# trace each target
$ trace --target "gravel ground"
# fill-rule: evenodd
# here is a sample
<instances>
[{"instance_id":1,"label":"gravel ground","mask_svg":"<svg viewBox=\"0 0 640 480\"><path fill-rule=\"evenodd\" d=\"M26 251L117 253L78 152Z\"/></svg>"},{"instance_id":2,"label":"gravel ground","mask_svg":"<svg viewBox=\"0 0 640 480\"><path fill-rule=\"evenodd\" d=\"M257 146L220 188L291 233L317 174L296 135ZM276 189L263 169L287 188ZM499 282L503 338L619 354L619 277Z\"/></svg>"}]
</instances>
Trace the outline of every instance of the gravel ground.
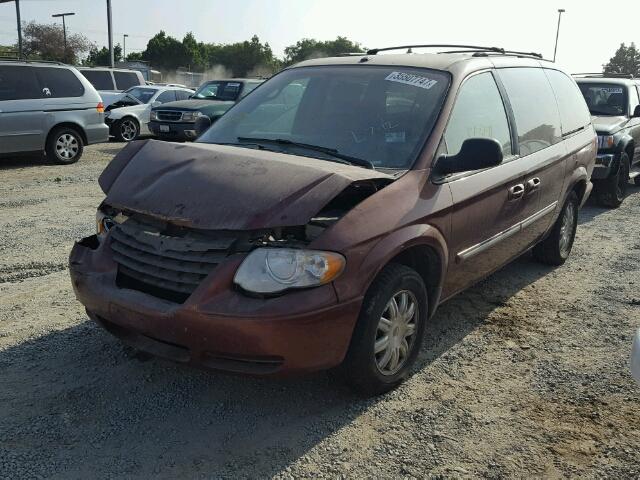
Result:
<instances>
[{"instance_id":1,"label":"gravel ground","mask_svg":"<svg viewBox=\"0 0 640 480\"><path fill-rule=\"evenodd\" d=\"M0 460L0 478L307 478L543 477L640 478L640 391L627 370L633 330L640 327L640 188L634 186L621 209L609 211L589 204L581 213L578 235L572 256L565 266L556 269L540 266L525 256L439 308L414 376L399 389L376 399L359 399L327 373L284 381L235 377L182 367L159 360L143 360L89 321L72 293L65 263L73 241L94 231L94 212L102 196L95 180L120 146L116 143L88 147L81 163L65 167L47 165L36 159L4 160L0 165Z\"/></svg>"}]
</instances>

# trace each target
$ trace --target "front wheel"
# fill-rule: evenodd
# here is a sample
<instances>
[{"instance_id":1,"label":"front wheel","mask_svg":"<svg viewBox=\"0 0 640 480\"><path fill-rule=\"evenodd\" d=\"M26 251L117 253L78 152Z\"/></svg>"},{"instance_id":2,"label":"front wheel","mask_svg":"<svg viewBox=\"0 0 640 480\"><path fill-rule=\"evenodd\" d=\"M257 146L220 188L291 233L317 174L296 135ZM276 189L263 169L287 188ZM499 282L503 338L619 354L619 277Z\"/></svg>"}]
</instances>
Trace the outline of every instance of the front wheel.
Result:
<instances>
[{"instance_id":1,"label":"front wheel","mask_svg":"<svg viewBox=\"0 0 640 480\"><path fill-rule=\"evenodd\" d=\"M622 153L620 159L620 163L617 174L601 181L597 188L599 202L604 206L611 208L616 208L621 205L625 197L627 190L629 178L629 171L630 167L629 158L626 153Z\"/></svg>"},{"instance_id":2,"label":"front wheel","mask_svg":"<svg viewBox=\"0 0 640 480\"><path fill-rule=\"evenodd\" d=\"M369 395L381 394L396 387L408 376L420 350L428 315L428 304L426 288L422 279L415 270L400 264L389 264L379 275L367 292L345 361L342 368L349 384L362 393Z\"/></svg>"},{"instance_id":3,"label":"front wheel","mask_svg":"<svg viewBox=\"0 0 640 480\"><path fill-rule=\"evenodd\" d=\"M574 242L577 226L579 201L575 192L571 192L563 207L557 220L547 238L535 246L533 250L533 254L536 259L542 263L557 266L564 264L570 253Z\"/></svg>"},{"instance_id":4,"label":"front wheel","mask_svg":"<svg viewBox=\"0 0 640 480\"><path fill-rule=\"evenodd\" d=\"M117 140L123 142L130 142L135 140L139 137L140 129L138 122L134 118L126 117L122 119L115 122L114 127L114 133Z\"/></svg>"}]
</instances>

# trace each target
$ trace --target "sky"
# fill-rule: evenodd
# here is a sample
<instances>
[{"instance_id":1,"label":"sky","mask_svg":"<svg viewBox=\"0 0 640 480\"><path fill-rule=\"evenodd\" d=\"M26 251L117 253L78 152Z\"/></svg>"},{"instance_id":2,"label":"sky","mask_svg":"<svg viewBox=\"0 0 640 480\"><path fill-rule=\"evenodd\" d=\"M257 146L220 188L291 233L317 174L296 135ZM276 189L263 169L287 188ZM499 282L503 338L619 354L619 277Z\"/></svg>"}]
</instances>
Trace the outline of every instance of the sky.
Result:
<instances>
[{"instance_id":1,"label":"sky","mask_svg":"<svg viewBox=\"0 0 640 480\"><path fill-rule=\"evenodd\" d=\"M605 4L591 0L457 0L453 1L403 0L386 1L372 0L206 0L112 0L114 43L122 43L122 35L127 33L127 52L144 50L148 40L161 29L180 40L190 30L198 40L213 43L228 43L246 40L255 34L270 44L276 55L282 56L284 48L302 38L333 39L338 35L347 37L369 48L416 43L446 43L499 46L507 49L538 52L552 59L557 26L558 8L564 8L557 59L558 63L572 73L600 71L621 43L640 42L640 0L626 0L622 2L624 14L608 9ZM20 0L22 20L44 23L61 20L51 18L52 13L75 12L75 17L67 17L68 33L80 32L100 46L107 45L106 0ZM5 45L17 42L14 3L0 4L0 43Z\"/></svg>"}]
</instances>

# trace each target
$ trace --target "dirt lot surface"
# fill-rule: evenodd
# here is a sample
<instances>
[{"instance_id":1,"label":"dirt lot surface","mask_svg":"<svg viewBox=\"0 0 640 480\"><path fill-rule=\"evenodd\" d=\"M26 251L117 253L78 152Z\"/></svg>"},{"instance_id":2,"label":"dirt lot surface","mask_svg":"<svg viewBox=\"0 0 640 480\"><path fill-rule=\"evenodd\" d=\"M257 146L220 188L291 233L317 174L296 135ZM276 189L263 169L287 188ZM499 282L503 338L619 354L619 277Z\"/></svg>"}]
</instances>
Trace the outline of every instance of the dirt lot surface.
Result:
<instances>
[{"instance_id":1,"label":"dirt lot surface","mask_svg":"<svg viewBox=\"0 0 640 480\"><path fill-rule=\"evenodd\" d=\"M581 213L577 239L571 259L559 269L540 266L526 256L439 308L414 377L396 391L375 399L359 399L327 373L285 381L251 379L193 370L155 359L144 361L90 321L74 298L65 265L74 240L93 233L95 208L103 198L95 180L119 147L118 143L90 146L80 164L65 167L51 166L34 159L4 160L0 167L0 478L280 478L543 477L640 478L640 391L627 370L633 330L640 327L640 188L634 186L621 209L609 211L589 204Z\"/></svg>"}]
</instances>

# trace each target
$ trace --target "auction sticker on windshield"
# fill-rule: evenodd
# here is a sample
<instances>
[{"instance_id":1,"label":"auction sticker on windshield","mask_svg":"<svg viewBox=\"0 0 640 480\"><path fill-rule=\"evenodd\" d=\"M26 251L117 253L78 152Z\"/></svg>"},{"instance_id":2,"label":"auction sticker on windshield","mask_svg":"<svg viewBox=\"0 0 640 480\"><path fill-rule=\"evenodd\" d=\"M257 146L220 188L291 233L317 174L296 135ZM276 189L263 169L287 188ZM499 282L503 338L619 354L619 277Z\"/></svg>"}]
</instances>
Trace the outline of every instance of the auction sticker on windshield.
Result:
<instances>
[{"instance_id":1,"label":"auction sticker on windshield","mask_svg":"<svg viewBox=\"0 0 640 480\"><path fill-rule=\"evenodd\" d=\"M437 81L423 76L408 73L398 72L393 72L387 76L386 79L388 81L406 84L425 89L430 89L438 83Z\"/></svg>"}]
</instances>

